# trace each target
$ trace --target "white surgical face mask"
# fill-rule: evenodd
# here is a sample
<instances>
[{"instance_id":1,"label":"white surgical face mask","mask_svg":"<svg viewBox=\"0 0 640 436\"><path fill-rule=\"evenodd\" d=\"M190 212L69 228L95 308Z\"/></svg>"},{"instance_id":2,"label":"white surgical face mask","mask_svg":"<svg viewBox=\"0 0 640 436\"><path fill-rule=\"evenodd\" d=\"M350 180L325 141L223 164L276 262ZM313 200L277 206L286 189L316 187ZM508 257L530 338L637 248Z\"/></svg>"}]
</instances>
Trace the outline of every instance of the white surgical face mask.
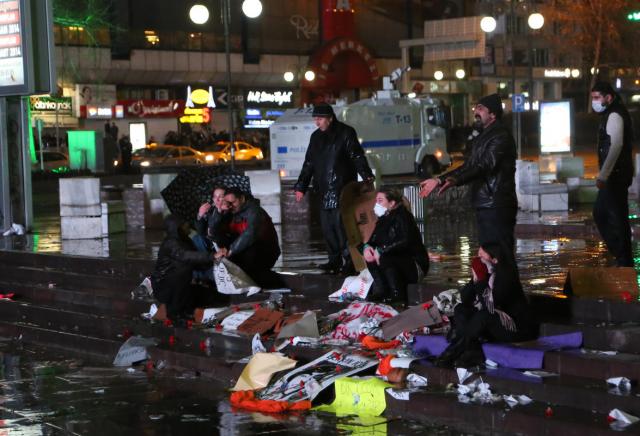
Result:
<instances>
[{"instance_id":1,"label":"white surgical face mask","mask_svg":"<svg viewBox=\"0 0 640 436\"><path fill-rule=\"evenodd\" d=\"M375 215L378 217L382 217L387 212L387 208L378 203L376 203L373 210Z\"/></svg>"},{"instance_id":2,"label":"white surgical face mask","mask_svg":"<svg viewBox=\"0 0 640 436\"><path fill-rule=\"evenodd\" d=\"M600 101L592 101L592 107L594 111L599 113L603 112L606 108L606 105L601 103Z\"/></svg>"}]
</instances>

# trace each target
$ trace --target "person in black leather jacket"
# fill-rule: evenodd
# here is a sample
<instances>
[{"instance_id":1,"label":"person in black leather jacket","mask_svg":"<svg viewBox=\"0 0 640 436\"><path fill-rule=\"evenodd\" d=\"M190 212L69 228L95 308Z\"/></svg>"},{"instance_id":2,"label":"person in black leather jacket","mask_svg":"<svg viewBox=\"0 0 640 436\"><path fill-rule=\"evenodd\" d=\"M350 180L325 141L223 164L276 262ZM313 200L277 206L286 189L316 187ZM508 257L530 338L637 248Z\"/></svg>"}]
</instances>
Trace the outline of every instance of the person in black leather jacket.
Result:
<instances>
[{"instance_id":1,"label":"person in black leather jacket","mask_svg":"<svg viewBox=\"0 0 640 436\"><path fill-rule=\"evenodd\" d=\"M407 284L416 283L429 271L429 261L427 251L422 241L422 237L414 218L403 202L402 194L393 188L383 187L377 191L374 212L378 217L374 231L369 239L362 248L363 255L374 281L369 299L373 301L382 301L397 306L405 306L407 302Z\"/></svg>"},{"instance_id":2,"label":"person in black leather jacket","mask_svg":"<svg viewBox=\"0 0 640 436\"><path fill-rule=\"evenodd\" d=\"M598 153L599 171L596 181L598 195L593 210L593 216L599 231L607 246L608 250L614 257L617 266L634 267L631 245L631 232L629 220L628 189L631 184L634 173L632 155L633 129L630 115L619 97L608 82L596 82L591 93L593 110L601 114L601 119L598 136Z\"/></svg>"},{"instance_id":3,"label":"person in black leather jacket","mask_svg":"<svg viewBox=\"0 0 640 436\"><path fill-rule=\"evenodd\" d=\"M373 175L354 129L336 119L332 107L326 103L314 106L313 117L318 129L312 133L301 171L294 189L297 202L301 201L307 190L312 179L322 198L321 211L321 225L328 251L329 262L321 267L329 271L335 272L341 269L343 273L354 272L348 249L345 232L340 216L339 201L344 185L357 180L358 173L366 181L373 181Z\"/></svg>"},{"instance_id":4,"label":"person in black leather jacket","mask_svg":"<svg viewBox=\"0 0 640 436\"><path fill-rule=\"evenodd\" d=\"M472 206L475 208L476 214L478 239L480 244L493 243L503 243L513 251L514 245L514 230L516 222L517 202L515 187L515 164L517 152L513 137L501 121L502 113L502 103L497 93L481 98L474 109L476 124L483 131L473 140L471 154L463 165L438 177L426 180L421 183L421 196L426 197L438 186L440 194L452 187L470 184Z\"/></svg>"},{"instance_id":5,"label":"person in black leather jacket","mask_svg":"<svg viewBox=\"0 0 640 436\"><path fill-rule=\"evenodd\" d=\"M449 347L434 362L440 366L453 366L467 368L482 364L485 360L481 346L482 341L497 342L517 342L535 339L538 335L539 325L523 291L519 278L518 271L505 246L497 244L486 244L479 248L478 255L472 262L473 279L460 289L461 302L455 306Z\"/></svg>"},{"instance_id":6,"label":"person in black leather jacket","mask_svg":"<svg viewBox=\"0 0 640 436\"><path fill-rule=\"evenodd\" d=\"M266 288L279 288L284 286L282 279L272 269L281 253L277 233L270 216L260 205L258 200L236 188L226 188L222 208L224 212L231 214L231 221L227 224L230 237L230 243L220 240L215 240L221 248L213 255L217 259L227 257L244 271L260 286ZM213 234L220 234L216 229Z\"/></svg>"},{"instance_id":7,"label":"person in black leather jacket","mask_svg":"<svg viewBox=\"0 0 640 436\"><path fill-rule=\"evenodd\" d=\"M189 229L189 223L172 214L165 218L166 236L160 247L154 271L151 276L151 280L154 297L161 303L166 304L168 317L173 320L190 317L200 296L204 292L202 288L192 284L192 275L194 268L210 266L213 262L213 255L206 252L198 251L188 235Z\"/></svg>"}]
</instances>

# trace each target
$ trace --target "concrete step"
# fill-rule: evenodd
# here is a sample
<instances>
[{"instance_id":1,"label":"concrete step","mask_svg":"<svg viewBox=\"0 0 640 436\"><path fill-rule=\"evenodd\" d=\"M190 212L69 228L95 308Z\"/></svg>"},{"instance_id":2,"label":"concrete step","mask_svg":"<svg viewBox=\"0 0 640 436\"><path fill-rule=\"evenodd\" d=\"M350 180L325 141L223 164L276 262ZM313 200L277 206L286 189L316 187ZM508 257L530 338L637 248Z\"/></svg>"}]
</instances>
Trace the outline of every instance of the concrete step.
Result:
<instances>
[{"instance_id":1,"label":"concrete step","mask_svg":"<svg viewBox=\"0 0 640 436\"><path fill-rule=\"evenodd\" d=\"M569 299L571 306L571 319L576 322L589 323L600 323L604 322L617 324L636 320L640 320L640 303L636 301L624 302L621 297L619 300L609 299L588 298L574 297Z\"/></svg>"},{"instance_id":2,"label":"concrete step","mask_svg":"<svg viewBox=\"0 0 640 436\"><path fill-rule=\"evenodd\" d=\"M486 370L477 374L484 381L490 384L493 394L516 395L525 394L536 401L586 410L593 410L603 413L607 413L613 408L619 408L629 412L633 411L640 413L640 397L635 387L625 396L611 394L604 378L588 378L562 374L558 376L541 379L526 376L520 371L504 368ZM457 386L458 378L456 371L452 369L440 368L429 365L414 364L411 368L413 372L427 377L431 385L444 386L451 383ZM466 383L473 381L477 377L473 375Z\"/></svg>"},{"instance_id":3,"label":"concrete step","mask_svg":"<svg viewBox=\"0 0 640 436\"><path fill-rule=\"evenodd\" d=\"M609 350L632 354L637 354L640 350L640 326L636 324L613 325L607 324L602 325L570 323L542 323L540 331L541 336L546 336L579 331L583 332L583 346L589 349L606 351Z\"/></svg>"}]
</instances>

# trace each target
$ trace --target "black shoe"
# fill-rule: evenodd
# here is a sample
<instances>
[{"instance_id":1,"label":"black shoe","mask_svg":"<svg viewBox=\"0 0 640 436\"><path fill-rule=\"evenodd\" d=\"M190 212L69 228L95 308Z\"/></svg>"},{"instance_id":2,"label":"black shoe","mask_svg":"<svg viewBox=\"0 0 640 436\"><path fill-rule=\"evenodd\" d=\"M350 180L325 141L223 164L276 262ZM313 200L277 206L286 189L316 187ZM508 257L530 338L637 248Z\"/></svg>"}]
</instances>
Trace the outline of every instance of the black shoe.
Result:
<instances>
[{"instance_id":1,"label":"black shoe","mask_svg":"<svg viewBox=\"0 0 640 436\"><path fill-rule=\"evenodd\" d=\"M483 366L485 361L485 357L482 349L478 349L474 348L466 351L462 353L459 358L455 360L454 365L455 367L468 368Z\"/></svg>"}]
</instances>

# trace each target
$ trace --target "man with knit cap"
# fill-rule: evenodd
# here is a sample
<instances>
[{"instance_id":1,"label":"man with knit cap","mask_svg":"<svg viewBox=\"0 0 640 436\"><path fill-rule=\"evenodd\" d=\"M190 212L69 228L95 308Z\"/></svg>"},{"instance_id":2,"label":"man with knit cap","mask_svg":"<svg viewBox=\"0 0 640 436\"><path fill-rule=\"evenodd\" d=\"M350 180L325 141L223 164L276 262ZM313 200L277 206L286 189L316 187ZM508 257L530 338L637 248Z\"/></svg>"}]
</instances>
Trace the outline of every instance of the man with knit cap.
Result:
<instances>
[{"instance_id":1,"label":"man with knit cap","mask_svg":"<svg viewBox=\"0 0 640 436\"><path fill-rule=\"evenodd\" d=\"M346 236L340 215L339 202L343 187L349 183L357 180L358 173L365 181L373 181L373 176L354 128L338 121L331 106L325 103L314 106L312 116L318 129L312 133L303 165L297 182L294 187L297 202L302 200L312 179L315 187L321 195L321 225L329 256L329 262L321 267L332 273L339 272L349 275L355 272L349 253Z\"/></svg>"},{"instance_id":2,"label":"man with knit cap","mask_svg":"<svg viewBox=\"0 0 640 436\"><path fill-rule=\"evenodd\" d=\"M608 82L597 82L591 90L592 106L593 110L600 114L601 119L598 136L598 151L599 171L596 181L598 194L593 211L594 219L600 233L605 242L610 253L614 256L617 266L634 267L631 246L631 233L628 215L629 211L628 200L628 189L632 181L633 174L632 149L633 131L630 115L619 97Z\"/></svg>"},{"instance_id":3,"label":"man with knit cap","mask_svg":"<svg viewBox=\"0 0 640 436\"><path fill-rule=\"evenodd\" d=\"M475 126L481 133L473 140L469 157L462 166L439 176L421 182L421 197L426 197L438 187L438 195L455 186L470 185L472 206L475 207L479 244L500 244L513 255L514 245L514 232L517 210L517 199L515 189L515 162L518 155L513 137L503 124L501 120L503 112L501 99L497 93L480 98L474 109Z\"/></svg>"}]
</instances>

